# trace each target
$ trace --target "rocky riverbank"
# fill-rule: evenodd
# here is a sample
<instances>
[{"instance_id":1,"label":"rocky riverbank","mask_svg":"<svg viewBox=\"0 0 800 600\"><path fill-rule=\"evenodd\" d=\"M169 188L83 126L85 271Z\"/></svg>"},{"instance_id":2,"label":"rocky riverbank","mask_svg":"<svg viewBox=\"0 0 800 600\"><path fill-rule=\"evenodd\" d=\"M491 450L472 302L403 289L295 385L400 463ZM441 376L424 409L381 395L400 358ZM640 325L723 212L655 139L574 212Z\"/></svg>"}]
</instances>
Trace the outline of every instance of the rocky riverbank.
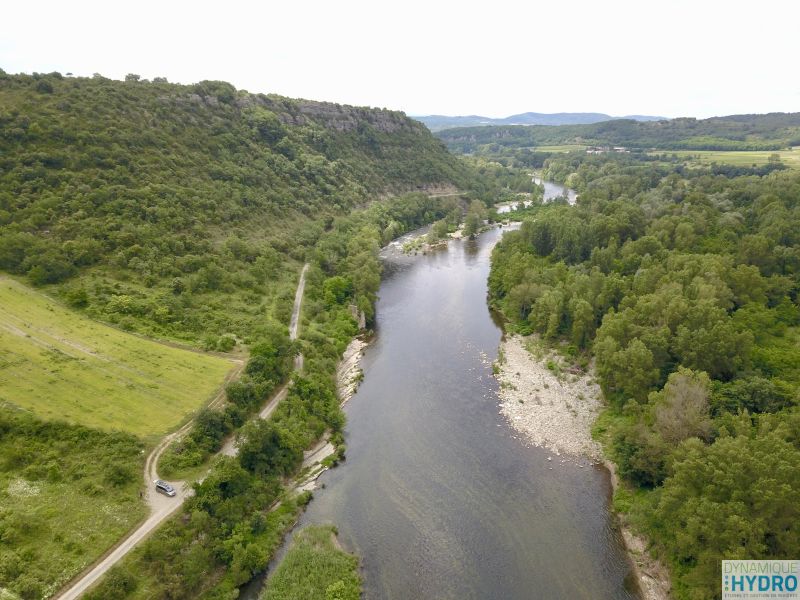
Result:
<instances>
[{"instance_id":1,"label":"rocky riverbank","mask_svg":"<svg viewBox=\"0 0 800 600\"><path fill-rule=\"evenodd\" d=\"M501 344L497 370L497 378L500 384L500 411L512 427L521 433L528 442L547 449L558 455L563 454L580 461L600 462L602 458L601 446L591 438L591 427L601 407L601 391L591 376L585 373L570 371L562 358L546 350L533 338L523 338L519 336L508 336ZM529 347L538 355L533 355Z\"/></svg>"},{"instance_id":2,"label":"rocky riverbank","mask_svg":"<svg viewBox=\"0 0 800 600\"><path fill-rule=\"evenodd\" d=\"M500 411L512 427L522 435L524 440L582 465L587 461L605 466L610 473L613 489L617 488L620 483L613 463L604 458L601 447L591 436L591 428L602 406L602 393L591 373L572 369L562 357L544 347L537 339L511 335L502 340L495 370L500 386ZM668 570L648 553L646 540L634 533L621 514L620 519L621 530L644 600L669 600L671 587Z\"/></svg>"},{"instance_id":3,"label":"rocky riverbank","mask_svg":"<svg viewBox=\"0 0 800 600\"><path fill-rule=\"evenodd\" d=\"M337 377L337 391L342 405L344 405L354 394L363 378L363 373L360 367L361 358L367 343L358 336L349 343L344 352L337 368L336 379Z\"/></svg>"}]
</instances>

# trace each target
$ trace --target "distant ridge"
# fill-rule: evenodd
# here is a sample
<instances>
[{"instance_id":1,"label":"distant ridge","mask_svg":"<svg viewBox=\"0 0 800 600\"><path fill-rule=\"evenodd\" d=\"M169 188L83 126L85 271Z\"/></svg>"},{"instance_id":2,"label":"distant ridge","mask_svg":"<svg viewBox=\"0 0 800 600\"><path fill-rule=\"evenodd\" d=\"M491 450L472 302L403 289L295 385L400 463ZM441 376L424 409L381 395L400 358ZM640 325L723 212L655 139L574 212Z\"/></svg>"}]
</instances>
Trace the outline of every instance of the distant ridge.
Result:
<instances>
[{"instance_id":1,"label":"distant ridge","mask_svg":"<svg viewBox=\"0 0 800 600\"><path fill-rule=\"evenodd\" d=\"M476 115L462 116L429 115L412 117L426 125L433 132L451 128L490 125L551 125L549 126L588 124L620 119L626 119L638 121L656 121L669 120L665 117L642 115L611 116L603 113L547 113L527 112L503 118L493 118Z\"/></svg>"}]
</instances>

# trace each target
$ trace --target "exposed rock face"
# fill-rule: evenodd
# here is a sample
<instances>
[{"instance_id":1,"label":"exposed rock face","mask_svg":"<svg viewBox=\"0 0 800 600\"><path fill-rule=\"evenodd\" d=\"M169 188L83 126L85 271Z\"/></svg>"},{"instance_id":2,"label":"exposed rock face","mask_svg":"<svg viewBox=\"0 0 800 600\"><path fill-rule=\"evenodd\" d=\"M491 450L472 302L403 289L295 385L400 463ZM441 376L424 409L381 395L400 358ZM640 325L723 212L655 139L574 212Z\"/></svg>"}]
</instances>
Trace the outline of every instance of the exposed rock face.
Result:
<instances>
[{"instance_id":1,"label":"exposed rock face","mask_svg":"<svg viewBox=\"0 0 800 600\"><path fill-rule=\"evenodd\" d=\"M356 305L351 304L349 307L350 312L353 318L358 324L359 330L363 332L366 328L366 317L364 311L360 311Z\"/></svg>"},{"instance_id":2,"label":"exposed rock face","mask_svg":"<svg viewBox=\"0 0 800 600\"><path fill-rule=\"evenodd\" d=\"M403 113L380 109L367 109L335 104L302 100L298 103L300 112L304 115L308 115L316 121L326 123L328 127L341 131L351 131L357 129L360 123L364 122L368 123L377 130L386 133L392 133L403 129L410 130L414 129L414 122L409 120Z\"/></svg>"},{"instance_id":3,"label":"exposed rock face","mask_svg":"<svg viewBox=\"0 0 800 600\"><path fill-rule=\"evenodd\" d=\"M360 367L360 363L364 348L367 346L366 342L359 338L354 338L349 344L345 350L337 367L337 389L341 404L346 403L354 394L363 376L363 373Z\"/></svg>"},{"instance_id":4,"label":"exposed rock face","mask_svg":"<svg viewBox=\"0 0 800 600\"><path fill-rule=\"evenodd\" d=\"M354 131L367 125L382 133L392 133L403 130L410 131L426 131L425 126L418 122L407 117L404 113L385 109L357 107L326 102L300 99L296 100L274 95L254 94L239 94L232 103L241 110L255 106L261 106L275 113L284 124L299 126L305 125L310 121L340 132ZM211 106L218 106L221 102L215 95L202 96L193 93L176 99L178 102L204 103Z\"/></svg>"}]
</instances>

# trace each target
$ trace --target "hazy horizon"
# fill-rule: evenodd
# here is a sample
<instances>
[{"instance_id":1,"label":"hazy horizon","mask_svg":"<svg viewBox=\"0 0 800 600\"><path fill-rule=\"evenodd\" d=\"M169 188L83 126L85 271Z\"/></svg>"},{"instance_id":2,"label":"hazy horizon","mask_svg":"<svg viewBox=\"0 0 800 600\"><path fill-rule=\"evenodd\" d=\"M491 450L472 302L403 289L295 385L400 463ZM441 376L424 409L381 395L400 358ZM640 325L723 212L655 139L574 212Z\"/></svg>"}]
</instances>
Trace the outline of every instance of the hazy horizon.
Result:
<instances>
[{"instance_id":1,"label":"hazy horizon","mask_svg":"<svg viewBox=\"0 0 800 600\"><path fill-rule=\"evenodd\" d=\"M377 108L382 108L404 112L408 116L412 118L433 116L452 117L484 117L490 119L501 119L527 113L536 113L545 115L558 114L603 114L616 118L632 116L664 117L665 119L690 118L702 119L747 114L792 113L800 112L800 106L797 110L756 112L752 111L748 112L711 114L707 116L700 116L684 114L678 115L667 115L636 111L623 114L618 112L610 112L590 109L560 110L547 111L532 109L528 109L506 114L491 114L471 112L462 113L410 112L402 108L362 104L355 104L351 102L339 102L347 105ZM236 86L234 82L227 80L222 80L232 84L239 89L253 93L276 94L295 99L325 102L338 102L334 100L321 97L317 98L297 96L293 96L268 90L254 90ZM75 77L91 77L96 74L112 80L124 81L124 76L116 77L110 77L102 73L77 73L70 71L58 71L61 75ZM54 71L11 71L0 65L0 69L4 69L9 74L24 74L31 75L35 73L47 74ZM192 81L178 81L168 78L169 83L188 85L202 81L200 79ZM142 75L143 81L152 79Z\"/></svg>"},{"instance_id":2,"label":"hazy horizon","mask_svg":"<svg viewBox=\"0 0 800 600\"><path fill-rule=\"evenodd\" d=\"M736 114L800 111L800 82L792 77L794 29L800 10L793 1L771 0L760 12L716 0L700 3L678 0L646 15L637 1L621 0L600 4L584 1L567 5L494 3L490 12L461 4L408 2L401 9L355 0L334 4L313 1L300 12L288 5L253 6L233 1L220 11L212 4L179 2L164 5L148 0L130 7L93 1L76 5L45 0L6 6L6 22L11 25L0 40L0 67L9 72L58 72L89 76L96 72L117 80L132 72L150 80L159 75L179 84L219 78L247 91L401 110L410 115L475 115L501 117L527 112L597 112L617 116L633 114L699 118Z\"/></svg>"}]
</instances>

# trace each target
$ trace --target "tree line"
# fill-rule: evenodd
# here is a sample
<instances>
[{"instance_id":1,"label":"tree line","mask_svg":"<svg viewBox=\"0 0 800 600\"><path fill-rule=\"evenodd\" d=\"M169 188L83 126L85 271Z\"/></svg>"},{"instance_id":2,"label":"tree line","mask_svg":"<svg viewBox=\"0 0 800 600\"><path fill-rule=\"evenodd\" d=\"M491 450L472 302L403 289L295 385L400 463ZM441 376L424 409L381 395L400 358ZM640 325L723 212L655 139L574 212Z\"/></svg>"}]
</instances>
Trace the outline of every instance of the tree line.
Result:
<instances>
[{"instance_id":1,"label":"tree line","mask_svg":"<svg viewBox=\"0 0 800 600\"><path fill-rule=\"evenodd\" d=\"M448 129L436 132L437 137L443 140L451 151L468 154L524 149L539 146L574 144L607 147L621 146L634 149L695 150L779 150L800 144L800 113L773 113L764 115L739 115L704 119L680 118L661 121L636 121L628 119L618 119L582 125L542 126L479 126Z\"/></svg>"},{"instance_id":2,"label":"tree line","mask_svg":"<svg viewBox=\"0 0 800 600\"><path fill-rule=\"evenodd\" d=\"M788 171L729 177L703 169L683 173L668 162L611 157L579 159L575 155L549 159L548 168L568 171L568 182L580 192L578 206L547 205L531 208L519 231L507 234L494 251L489 285L492 302L505 313L513 330L549 339L584 368L594 357L597 377L609 405L595 428L629 487L621 490L616 501L669 561L679 598L712 598L720 596L719 560L732 557L784 558L800 551L800 534L794 524L800 514L800 299L800 174Z\"/></svg>"}]
</instances>

